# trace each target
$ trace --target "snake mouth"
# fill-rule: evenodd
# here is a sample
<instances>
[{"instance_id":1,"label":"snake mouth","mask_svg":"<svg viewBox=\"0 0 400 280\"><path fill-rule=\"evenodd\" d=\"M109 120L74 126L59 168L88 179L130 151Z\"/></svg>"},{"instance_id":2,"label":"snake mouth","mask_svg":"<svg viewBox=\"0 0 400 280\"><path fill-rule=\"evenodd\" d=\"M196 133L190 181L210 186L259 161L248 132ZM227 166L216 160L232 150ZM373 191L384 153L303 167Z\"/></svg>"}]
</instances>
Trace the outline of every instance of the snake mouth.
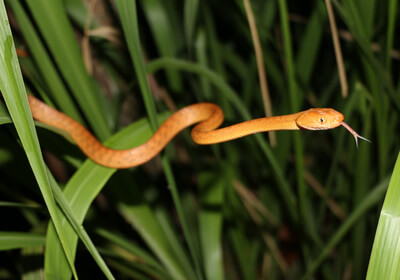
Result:
<instances>
[{"instance_id":1,"label":"snake mouth","mask_svg":"<svg viewBox=\"0 0 400 280\"><path fill-rule=\"evenodd\" d=\"M354 137L355 139L356 145L358 148L358 138L359 138L368 142L371 143L371 141L366 138L365 138L361 136L350 127L349 125L342 121L341 123L340 121L340 125L341 125L347 129Z\"/></svg>"},{"instance_id":2,"label":"snake mouth","mask_svg":"<svg viewBox=\"0 0 400 280\"><path fill-rule=\"evenodd\" d=\"M338 127L342 124L340 123L335 123L333 126L330 122L330 124L326 124L318 126L309 126L303 125L296 123L298 128L302 130L318 131L327 130L333 129Z\"/></svg>"},{"instance_id":3,"label":"snake mouth","mask_svg":"<svg viewBox=\"0 0 400 280\"><path fill-rule=\"evenodd\" d=\"M336 127L314 127L302 126L298 125L299 128L303 130L318 131L327 130L331 129Z\"/></svg>"}]
</instances>

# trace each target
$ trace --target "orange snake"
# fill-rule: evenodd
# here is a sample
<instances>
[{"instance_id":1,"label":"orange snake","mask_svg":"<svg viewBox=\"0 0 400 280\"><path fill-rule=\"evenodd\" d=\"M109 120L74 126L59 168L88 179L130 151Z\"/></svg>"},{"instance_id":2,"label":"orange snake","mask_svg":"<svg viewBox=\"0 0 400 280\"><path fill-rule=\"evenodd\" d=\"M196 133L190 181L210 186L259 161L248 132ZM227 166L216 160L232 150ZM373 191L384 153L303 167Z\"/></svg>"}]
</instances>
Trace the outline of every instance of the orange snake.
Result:
<instances>
[{"instance_id":1,"label":"orange snake","mask_svg":"<svg viewBox=\"0 0 400 280\"><path fill-rule=\"evenodd\" d=\"M104 146L84 127L73 119L54 109L29 94L28 99L33 117L43 123L65 131L70 135L82 151L93 161L103 166L113 168L128 168L140 165L148 161L158 154L181 130L198 123L193 129L191 134L194 142L202 145L219 143L231 140L259 132L282 130L323 130L332 129L342 125L352 133L357 143L358 138L369 141L359 135L344 122L344 115L330 108L312 109L288 115L259 118L218 129L224 118L223 113L220 107L211 103L199 103L182 108L173 114L164 122L147 142L135 148L124 150L115 150Z\"/></svg>"}]
</instances>

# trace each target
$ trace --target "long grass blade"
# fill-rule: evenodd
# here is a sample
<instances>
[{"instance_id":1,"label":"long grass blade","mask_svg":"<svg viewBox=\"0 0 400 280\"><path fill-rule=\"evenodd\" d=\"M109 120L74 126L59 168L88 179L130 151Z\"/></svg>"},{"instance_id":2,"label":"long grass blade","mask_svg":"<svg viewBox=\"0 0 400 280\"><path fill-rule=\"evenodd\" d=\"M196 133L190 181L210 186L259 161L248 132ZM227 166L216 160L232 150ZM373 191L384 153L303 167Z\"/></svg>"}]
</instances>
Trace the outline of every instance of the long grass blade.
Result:
<instances>
[{"instance_id":1,"label":"long grass blade","mask_svg":"<svg viewBox=\"0 0 400 280\"><path fill-rule=\"evenodd\" d=\"M2 63L0 63L0 88L14 124L33 171L51 217L54 223L70 268L75 277L78 278L74 267L72 257L72 252L66 234L60 223L60 217L56 212L57 207L55 202L47 175L47 171L43 160L32 118L30 112L25 89L18 63L16 52L3 0L0 3L0 20L4 23L0 25L0 41L2 42L0 48L0 55L2 59Z\"/></svg>"},{"instance_id":2,"label":"long grass blade","mask_svg":"<svg viewBox=\"0 0 400 280\"><path fill-rule=\"evenodd\" d=\"M386 279L396 279L400 277L399 263L400 255L399 245L400 226L399 222L400 212L399 202L400 194L400 157L398 157L396 164L394 168L383 206L381 212L372 250L366 279L375 279L379 278Z\"/></svg>"}]
</instances>

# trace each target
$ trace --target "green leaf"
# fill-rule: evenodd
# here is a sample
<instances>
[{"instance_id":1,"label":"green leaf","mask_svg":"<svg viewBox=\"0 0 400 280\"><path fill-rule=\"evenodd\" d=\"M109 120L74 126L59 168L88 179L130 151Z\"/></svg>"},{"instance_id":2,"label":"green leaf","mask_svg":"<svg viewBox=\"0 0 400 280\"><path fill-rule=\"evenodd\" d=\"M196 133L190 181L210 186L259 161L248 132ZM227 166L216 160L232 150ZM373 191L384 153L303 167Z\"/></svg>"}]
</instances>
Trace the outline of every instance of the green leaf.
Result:
<instances>
[{"instance_id":1,"label":"green leaf","mask_svg":"<svg viewBox=\"0 0 400 280\"><path fill-rule=\"evenodd\" d=\"M0 232L0 249L1 251L14 249L18 249L27 247L38 246L43 246L45 243L45 236L41 234L28 233L18 232Z\"/></svg>"},{"instance_id":2,"label":"green leaf","mask_svg":"<svg viewBox=\"0 0 400 280\"><path fill-rule=\"evenodd\" d=\"M77 277L72 258L72 252L67 239L65 232L60 223L60 217L57 212L57 207L53 195L47 172L42 156L34 125L27 100L26 93L18 62L14 44L3 0L0 3L0 40L0 56L2 61L0 64L0 88L12 119L34 174L55 227L60 240L69 265L75 277Z\"/></svg>"},{"instance_id":3,"label":"green leaf","mask_svg":"<svg viewBox=\"0 0 400 280\"><path fill-rule=\"evenodd\" d=\"M199 177L199 182L201 205L201 209L199 215L199 223L200 235L206 278L210 280L224 279L223 269L222 246L222 216L223 194L224 187L229 180L225 179L223 170L217 173L202 173Z\"/></svg>"},{"instance_id":4,"label":"green leaf","mask_svg":"<svg viewBox=\"0 0 400 280\"><path fill-rule=\"evenodd\" d=\"M178 52L179 39L176 35L172 25L171 21L167 12L165 8L165 4L163 1L151 0L145 1L139 1L147 20L155 41L160 57L175 57ZM179 75L176 71L171 70L167 70L166 75L168 82L173 91L180 92L182 89L182 83L181 79Z\"/></svg>"},{"instance_id":5,"label":"green leaf","mask_svg":"<svg viewBox=\"0 0 400 280\"><path fill-rule=\"evenodd\" d=\"M131 223L154 253L162 262L170 273L173 279L189 279L182 269L181 265L178 262L173 250L164 233L160 225L148 205L143 204L135 205L126 205L122 203L118 206L122 214L129 223Z\"/></svg>"},{"instance_id":6,"label":"green leaf","mask_svg":"<svg viewBox=\"0 0 400 280\"><path fill-rule=\"evenodd\" d=\"M400 156L398 156L392 175L381 212L377 229L372 250L366 279L400 279L400 268L399 264L400 258L400 245L399 241L400 231L400 206L399 202L400 196Z\"/></svg>"},{"instance_id":7,"label":"green leaf","mask_svg":"<svg viewBox=\"0 0 400 280\"><path fill-rule=\"evenodd\" d=\"M196 22L198 14L199 0L185 0L184 3L184 21L185 33L188 46L192 45L193 39L194 39L195 29Z\"/></svg>"}]
</instances>

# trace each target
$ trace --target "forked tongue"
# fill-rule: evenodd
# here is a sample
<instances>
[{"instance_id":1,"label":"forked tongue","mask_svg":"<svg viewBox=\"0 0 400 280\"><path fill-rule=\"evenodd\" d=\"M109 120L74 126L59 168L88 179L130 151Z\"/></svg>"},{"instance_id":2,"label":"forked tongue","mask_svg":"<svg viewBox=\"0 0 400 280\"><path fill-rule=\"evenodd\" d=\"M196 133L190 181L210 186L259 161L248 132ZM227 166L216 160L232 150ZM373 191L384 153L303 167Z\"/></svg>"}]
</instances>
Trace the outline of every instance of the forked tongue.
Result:
<instances>
[{"instance_id":1,"label":"forked tongue","mask_svg":"<svg viewBox=\"0 0 400 280\"><path fill-rule=\"evenodd\" d=\"M371 141L361 136L356 132L348 125L344 122L339 123L343 126L354 136L357 148L358 148L358 138L359 138L368 142L371 143Z\"/></svg>"}]
</instances>

